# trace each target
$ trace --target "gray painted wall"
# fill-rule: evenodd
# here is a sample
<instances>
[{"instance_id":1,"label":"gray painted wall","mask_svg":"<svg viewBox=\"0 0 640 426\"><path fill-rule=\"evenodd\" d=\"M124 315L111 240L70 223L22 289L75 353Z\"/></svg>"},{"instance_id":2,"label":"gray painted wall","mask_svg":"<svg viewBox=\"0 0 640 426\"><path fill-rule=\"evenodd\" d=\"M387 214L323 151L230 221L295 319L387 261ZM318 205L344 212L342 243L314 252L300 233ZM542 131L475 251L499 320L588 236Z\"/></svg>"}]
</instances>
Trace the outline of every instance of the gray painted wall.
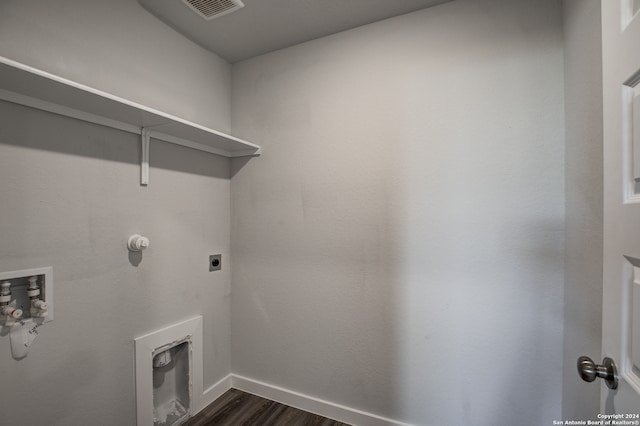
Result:
<instances>
[{"instance_id":1,"label":"gray painted wall","mask_svg":"<svg viewBox=\"0 0 640 426\"><path fill-rule=\"evenodd\" d=\"M5 424L85 425L135 425L134 338L171 324L200 314L204 315L204 383L205 389L229 373L230 323L230 270L208 273L208 254L219 253L229 257L229 159L152 140L151 181L149 188L139 186L139 139L134 135L0 102L0 194L3 206L0 234L0 270L5 271L53 265L55 310L55 320L43 326L26 359L19 361L12 360L8 335L0 338L0 369L4 383L11 383L13 391L3 392L0 407ZM126 247L127 236L138 232L149 237L152 243L137 266L131 262Z\"/></svg>"},{"instance_id":2,"label":"gray painted wall","mask_svg":"<svg viewBox=\"0 0 640 426\"><path fill-rule=\"evenodd\" d=\"M602 63L601 40L601 5L599 0L564 0L565 86L565 105L566 131L565 135L566 179L565 319L564 344L563 416L567 419L595 419L600 406L600 384L586 383L579 379L575 367L577 357L585 355L600 360L602 324L602 214L603 202L602 163Z\"/></svg>"},{"instance_id":3,"label":"gray painted wall","mask_svg":"<svg viewBox=\"0 0 640 426\"><path fill-rule=\"evenodd\" d=\"M229 260L230 242L230 163L227 159L152 140L150 187L139 187L140 141L134 135L0 102L0 196L3 208L0 223L0 271L53 265L55 285L55 320L43 327L26 360L12 360L8 336L0 337L0 375L3 383L13 383L0 399L1 423L32 425L135 425L134 338L171 324L200 314L204 316L204 389L230 373L230 268L216 273L208 273L208 254L220 253ZM230 129L230 65L182 37L148 14L133 0L70 0L54 1L0 1L0 55L10 58L223 131ZM152 240L138 267L131 263L125 245L128 235L141 232Z\"/></svg>"},{"instance_id":4,"label":"gray painted wall","mask_svg":"<svg viewBox=\"0 0 640 426\"><path fill-rule=\"evenodd\" d=\"M230 128L230 65L224 60L189 41L148 13L134 0L60 0L52 1L30 0L2 0L0 4L0 55L148 106L228 133Z\"/></svg>"},{"instance_id":5,"label":"gray painted wall","mask_svg":"<svg viewBox=\"0 0 640 426\"><path fill-rule=\"evenodd\" d=\"M232 242L233 266L232 319L232 369L234 373L347 406L421 425L549 424L561 416L562 379L564 202L563 53L560 3L556 1L462 0L352 30L233 65L232 132L263 145L265 154L257 161L232 160Z\"/></svg>"}]
</instances>

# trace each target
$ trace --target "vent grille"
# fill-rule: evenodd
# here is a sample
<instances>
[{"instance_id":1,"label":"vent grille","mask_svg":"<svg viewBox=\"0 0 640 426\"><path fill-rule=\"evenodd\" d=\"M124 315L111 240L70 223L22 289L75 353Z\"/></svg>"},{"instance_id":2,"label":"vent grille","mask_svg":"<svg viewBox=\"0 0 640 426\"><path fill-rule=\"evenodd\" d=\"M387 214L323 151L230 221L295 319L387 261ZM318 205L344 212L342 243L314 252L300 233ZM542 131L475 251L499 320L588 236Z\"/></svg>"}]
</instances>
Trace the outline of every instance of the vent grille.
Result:
<instances>
[{"instance_id":1,"label":"vent grille","mask_svg":"<svg viewBox=\"0 0 640 426\"><path fill-rule=\"evenodd\" d=\"M210 20L224 15L244 7L244 5L241 0L182 0L184 4L185 4L205 19Z\"/></svg>"}]
</instances>

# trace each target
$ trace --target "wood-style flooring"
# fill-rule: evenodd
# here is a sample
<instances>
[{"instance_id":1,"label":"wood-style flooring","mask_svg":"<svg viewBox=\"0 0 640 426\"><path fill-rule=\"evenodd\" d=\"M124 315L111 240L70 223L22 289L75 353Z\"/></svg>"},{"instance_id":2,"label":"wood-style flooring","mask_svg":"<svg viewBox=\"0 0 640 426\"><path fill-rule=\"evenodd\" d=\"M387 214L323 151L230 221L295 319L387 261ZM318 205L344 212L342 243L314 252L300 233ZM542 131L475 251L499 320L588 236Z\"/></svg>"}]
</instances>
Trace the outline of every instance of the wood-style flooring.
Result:
<instances>
[{"instance_id":1,"label":"wood-style flooring","mask_svg":"<svg viewBox=\"0 0 640 426\"><path fill-rule=\"evenodd\" d=\"M185 426L307 426L350 426L350 425L326 418L235 389L231 389L195 416L185 423Z\"/></svg>"}]
</instances>

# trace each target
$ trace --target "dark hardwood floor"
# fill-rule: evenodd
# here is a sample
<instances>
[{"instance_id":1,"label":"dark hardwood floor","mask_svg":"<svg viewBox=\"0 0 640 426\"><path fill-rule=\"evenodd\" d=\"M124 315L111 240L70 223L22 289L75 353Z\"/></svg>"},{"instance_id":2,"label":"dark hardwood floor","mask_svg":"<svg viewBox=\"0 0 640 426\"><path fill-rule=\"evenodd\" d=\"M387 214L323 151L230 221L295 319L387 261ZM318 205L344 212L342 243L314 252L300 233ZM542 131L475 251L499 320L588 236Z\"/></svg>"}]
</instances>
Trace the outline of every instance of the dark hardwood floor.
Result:
<instances>
[{"instance_id":1,"label":"dark hardwood floor","mask_svg":"<svg viewBox=\"0 0 640 426\"><path fill-rule=\"evenodd\" d=\"M235 389L231 389L195 416L185 423L185 426L291 426L351 426L347 424L332 420L263 398Z\"/></svg>"}]
</instances>

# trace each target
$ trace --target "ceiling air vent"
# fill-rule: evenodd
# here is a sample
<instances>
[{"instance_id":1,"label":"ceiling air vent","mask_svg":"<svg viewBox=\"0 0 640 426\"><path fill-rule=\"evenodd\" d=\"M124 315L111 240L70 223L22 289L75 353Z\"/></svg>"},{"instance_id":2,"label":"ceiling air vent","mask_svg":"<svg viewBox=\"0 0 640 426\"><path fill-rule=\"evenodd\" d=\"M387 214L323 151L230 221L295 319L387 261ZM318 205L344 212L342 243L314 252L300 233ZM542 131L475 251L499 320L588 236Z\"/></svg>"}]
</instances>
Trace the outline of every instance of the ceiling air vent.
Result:
<instances>
[{"instance_id":1,"label":"ceiling air vent","mask_svg":"<svg viewBox=\"0 0 640 426\"><path fill-rule=\"evenodd\" d=\"M244 5L241 0L181 0L199 15L207 20L211 20L217 18L244 7Z\"/></svg>"}]
</instances>

